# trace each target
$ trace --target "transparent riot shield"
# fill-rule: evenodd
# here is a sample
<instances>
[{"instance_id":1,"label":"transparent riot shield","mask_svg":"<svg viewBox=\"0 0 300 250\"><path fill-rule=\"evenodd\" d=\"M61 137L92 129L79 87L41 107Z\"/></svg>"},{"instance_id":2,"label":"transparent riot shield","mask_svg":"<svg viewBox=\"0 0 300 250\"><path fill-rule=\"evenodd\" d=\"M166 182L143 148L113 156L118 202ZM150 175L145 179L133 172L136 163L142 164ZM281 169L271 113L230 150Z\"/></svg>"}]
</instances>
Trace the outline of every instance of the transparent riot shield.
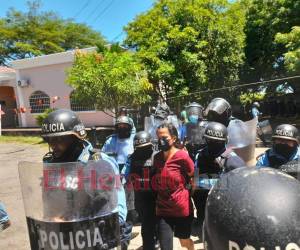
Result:
<instances>
[{"instance_id":1,"label":"transparent riot shield","mask_svg":"<svg viewBox=\"0 0 300 250\"><path fill-rule=\"evenodd\" d=\"M256 133L257 125L258 121L257 118L255 118L249 121L245 122L238 120L238 119L230 121L228 128L228 136L229 140L228 143L228 147L231 147L245 162L248 166L254 165L255 155Z\"/></svg>"},{"instance_id":2,"label":"transparent riot shield","mask_svg":"<svg viewBox=\"0 0 300 250\"><path fill-rule=\"evenodd\" d=\"M144 130L149 133L154 140L157 139L156 131L157 127L163 123L164 122L172 123L177 129L178 132L179 130L180 123L176 115L170 115L165 119L159 119L152 115L148 117L145 117L144 122Z\"/></svg>"},{"instance_id":3,"label":"transparent riot shield","mask_svg":"<svg viewBox=\"0 0 300 250\"><path fill-rule=\"evenodd\" d=\"M279 167L279 170L290 175L300 181L300 160L293 160Z\"/></svg>"},{"instance_id":4,"label":"transparent riot shield","mask_svg":"<svg viewBox=\"0 0 300 250\"><path fill-rule=\"evenodd\" d=\"M110 249L119 245L119 225L117 205L117 193L118 185L120 185L119 176L116 176L110 163L103 160L96 161L91 161L86 164L80 163L60 163L50 164L23 162L19 163L19 173L22 192L28 229L31 247L31 250L47 250L84 249L89 250Z\"/></svg>"}]
</instances>

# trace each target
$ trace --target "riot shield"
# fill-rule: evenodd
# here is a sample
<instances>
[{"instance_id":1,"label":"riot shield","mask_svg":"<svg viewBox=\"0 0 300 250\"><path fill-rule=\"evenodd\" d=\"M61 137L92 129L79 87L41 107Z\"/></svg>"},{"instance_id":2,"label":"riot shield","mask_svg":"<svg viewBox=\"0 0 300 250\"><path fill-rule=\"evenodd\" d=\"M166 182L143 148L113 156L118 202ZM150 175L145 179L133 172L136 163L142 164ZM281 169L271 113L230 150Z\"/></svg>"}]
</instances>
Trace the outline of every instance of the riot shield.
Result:
<instances>
[{"instance_id":1,"label":"riot shield","mask_svg":"<svg viewBox=\"0 0 300 250\"><path fill-rule=\"evenodd\" d=\"M31 247L31 250L47 250L84 249L91 250L110 249L119 245L119 223L117 205L118 205L117 194L118 185L120 185L119 176L116 176L110 163L104 160L90 161L86 164L78 162L70 163L60 163L50 164L23 162L19 163L19 173L22 192L28 229Z\"/></svg>"},{"instance_id":2,"label":"riot shield","mask_svg":"<svg viewBox=\"0 0 300 250\"><path fill-rule=\"evenodd\" d=\"M295 161L291 161L279 167L279 170L290 175L300 181L300 160L293 160Z\"/></svg>"},{"instance_id":3,"label":"riot shield","mask_svg":"<svg viewBox=\"0 0 300 250\"><path fill-rule=\"evenodd\" d=\"M258 135L260 139L261 139L265 146L270 144L272 140L273 131L271 126L269 120L263 120L265 121L258 122Z\"/></svg>"},{"instance_id":4,"label":"riot shield","mask_svg":"<svg viewBox=\"0 0 300 250\"><path fill-rule=\"evenodd\" d=\"M165 119L156 118L156 117L152 115L148 117L145 117L144 124L144 131L148 132L153 140L157 139L156 131L157 127L163 123L164 122L172 123L177 129L178 132L179 130L179 121L176 115L170 115Z\"/></svg>"},{"instance_id":5,"label":"riot shield","mask_svg":"<svg viewBox=\"0 0 300 250\"><path fill-rule=\"evenodd\" d=\"M231 147L245 162L248 166L254 165L255 155L256 133L257 125L258 121L257 118L255 118L249 121L245 122L238 120L238 119L230 121L228 128L228 147Z\"/></svg>"},{"instance_id":6,"label":"riot shield","mask_svg":"<svg viewBox=\"0 0 300 250\"><path fill-rule=\"evenodd\" d=\"M198 152L205 144L204 134L205 130L207 124L204 122L198 122L197 124L189 123L186 124L186 135L184 139L184 144L189 153L190 157L195 161L196 154L198 153Z\"/></svg>"}]
</instances>

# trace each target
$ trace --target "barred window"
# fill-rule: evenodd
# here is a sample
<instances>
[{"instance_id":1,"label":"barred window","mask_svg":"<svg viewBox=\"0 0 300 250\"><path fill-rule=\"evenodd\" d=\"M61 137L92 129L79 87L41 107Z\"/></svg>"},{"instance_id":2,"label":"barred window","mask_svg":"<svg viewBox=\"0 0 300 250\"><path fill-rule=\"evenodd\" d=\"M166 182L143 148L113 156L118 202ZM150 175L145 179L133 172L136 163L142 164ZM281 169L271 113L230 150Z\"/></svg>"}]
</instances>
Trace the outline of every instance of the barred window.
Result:
<instances>
[{"instance_id":1,"label":"barred window","mask_svg":"<svg viewBox=\"0 0 300 250\"><path fill-rule=\"evenodd\" d=\"M95 111L95 106L94 104L90 105L88 104L80 103L76 100L74 91L72 91L70 95L70 104L71 110L76 112L85 111Z\"/></svg>"},{"instance_id":2,"label":"barred window","mask_svg":"<svg viewBox=\"0 0 300 250\"><path fill-rule=\"evenodd\" d=\"M34 91L29 98L30 107L31 109L31 113L43 113L45 110L50 108L50 100L49 96L45 93L41 91Z\"/></svg>"}]
</instances>

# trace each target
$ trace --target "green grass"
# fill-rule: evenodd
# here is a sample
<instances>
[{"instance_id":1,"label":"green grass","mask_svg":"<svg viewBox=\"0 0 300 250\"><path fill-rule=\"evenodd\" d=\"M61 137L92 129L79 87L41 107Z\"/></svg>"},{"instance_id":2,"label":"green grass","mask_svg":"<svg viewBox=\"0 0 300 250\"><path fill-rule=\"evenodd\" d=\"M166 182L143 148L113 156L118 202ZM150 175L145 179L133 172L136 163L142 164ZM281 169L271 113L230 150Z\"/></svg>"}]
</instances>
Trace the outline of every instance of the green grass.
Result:
<instances>
[{"instance_id":1,"label":"green grass","mask_svg":"<svg viewBox=\"0 0 300 250\"><path fill-rule=\"evenodd\" d=\"M3 135L1 136L0 137L0 143L13 143L30 144L37 144L46 145L43 141L41 137L35 136L9 136Z\"/></svg>"}]
</instances>

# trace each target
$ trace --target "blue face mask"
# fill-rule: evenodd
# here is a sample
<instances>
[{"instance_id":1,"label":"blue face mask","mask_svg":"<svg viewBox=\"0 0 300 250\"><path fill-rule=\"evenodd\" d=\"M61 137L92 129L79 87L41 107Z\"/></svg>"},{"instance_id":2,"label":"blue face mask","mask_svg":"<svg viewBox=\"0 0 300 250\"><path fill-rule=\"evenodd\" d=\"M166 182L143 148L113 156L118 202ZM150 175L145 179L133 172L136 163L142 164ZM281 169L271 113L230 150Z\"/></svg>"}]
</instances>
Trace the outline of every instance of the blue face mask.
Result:
<instances>
[{"instance_id":1,"label":"blue face mask","mask_svg":"<svg viewBox=\"0 0 300 250\"><path fill-rule=\"evenodd\" d=\"M197 124L198 120L198 116L196 115L190 115L188 118L191 123L196 124Z\"/></svg>"}]
</instances>

